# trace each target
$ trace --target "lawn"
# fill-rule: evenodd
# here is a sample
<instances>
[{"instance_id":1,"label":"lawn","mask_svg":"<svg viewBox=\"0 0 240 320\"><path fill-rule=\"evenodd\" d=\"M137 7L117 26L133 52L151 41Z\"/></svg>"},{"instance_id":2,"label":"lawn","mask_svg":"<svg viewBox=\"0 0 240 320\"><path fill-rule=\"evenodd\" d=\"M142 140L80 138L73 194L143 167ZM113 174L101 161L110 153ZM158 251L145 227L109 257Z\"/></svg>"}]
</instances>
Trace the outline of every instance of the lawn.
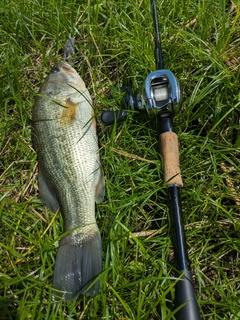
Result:
<instances>
[{"instance_id":1,"label":"lawn","mask_svg":"<svg viewBox=\"0 0 240 320\"><path fill-rule=\"evenodd\" d=\"M133 320L174 319L173 303L176 280L174 276L174 259L167 202L167 188L163 180L163 165L159 151L156 116L150 117L144 113L130 112L128 119L123 123L105 128L98 120L102 110L120 109L123 95L120 89L123 84L130 85L135 90L140 87L149 73L155 69L154 50L154 35L150 0L109 1L105 0L82 1L44 0L0 0L0 81L1 85L0 128L0 256L0 319L88 319ZM240 127L239 123L240 105L239 80L240 48L240 0L165 0L159 0L157 4L165 67L174 73L179 80L182 94L182 104L174 118L175 128L179 137L181 168L184 185L181 194L187 241L197 296L203 319L240 319L240 154ZM42 206L37 187L37 161L31 140L31 115L34 98L42 82L53 65L60 61L66 40L72 36L76 37L74 66L84 80L92 96L98 127L100 154L106 181L106 194L104 202L97 205L96 216L102 237L103 269L101 276L101 293L95 297L80 296L77 300L68 303L52 301L51 289L56 252L63 229L63 222L60 214L56 215Z\"/></svg>"}]
</instances>

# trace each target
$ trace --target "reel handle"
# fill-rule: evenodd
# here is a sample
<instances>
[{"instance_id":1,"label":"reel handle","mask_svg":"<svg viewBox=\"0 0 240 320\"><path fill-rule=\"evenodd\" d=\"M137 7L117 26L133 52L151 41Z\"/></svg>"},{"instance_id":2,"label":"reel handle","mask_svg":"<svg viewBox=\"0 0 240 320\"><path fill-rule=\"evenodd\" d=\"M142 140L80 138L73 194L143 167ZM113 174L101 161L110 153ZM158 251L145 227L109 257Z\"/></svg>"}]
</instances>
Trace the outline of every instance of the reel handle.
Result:
<instances>
[{"instance_id":1,"label":"reel handle","mask_svg":"<svg viewBox=\"0 0 240 320\"><path fill-rule=\"evenodd\" d=\"M100 119L103 124L103 125L108 126L114 124L116 122L121 122L125 121L128 115L128 113L124 110L117 110L113 111L103 111L101 114Z\"/></svg>"}]
</instances>

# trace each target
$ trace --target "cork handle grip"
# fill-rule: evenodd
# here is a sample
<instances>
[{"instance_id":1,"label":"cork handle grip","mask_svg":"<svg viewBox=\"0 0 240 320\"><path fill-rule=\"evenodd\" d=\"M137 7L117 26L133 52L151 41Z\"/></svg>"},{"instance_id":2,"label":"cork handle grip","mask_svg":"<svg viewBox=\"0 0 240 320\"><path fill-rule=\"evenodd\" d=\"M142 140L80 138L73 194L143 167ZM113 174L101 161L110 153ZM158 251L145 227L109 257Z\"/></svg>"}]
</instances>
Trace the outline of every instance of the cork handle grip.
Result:
<instances>
[{"instance_id":1,"label":"cork handle grip","mask_svg":"<svg viewBox=\"0 0 240 320\"><path fill-rule=\"evenodd\" d=\"M180 169L179 155L178 138L175 132L165 132L161 134L160 133L159 142L160 140L161 153L163 158L164 164L164 181L167 182L167 185L176 184L183 186L183 184Z\"/></svg>"}]
</instances>

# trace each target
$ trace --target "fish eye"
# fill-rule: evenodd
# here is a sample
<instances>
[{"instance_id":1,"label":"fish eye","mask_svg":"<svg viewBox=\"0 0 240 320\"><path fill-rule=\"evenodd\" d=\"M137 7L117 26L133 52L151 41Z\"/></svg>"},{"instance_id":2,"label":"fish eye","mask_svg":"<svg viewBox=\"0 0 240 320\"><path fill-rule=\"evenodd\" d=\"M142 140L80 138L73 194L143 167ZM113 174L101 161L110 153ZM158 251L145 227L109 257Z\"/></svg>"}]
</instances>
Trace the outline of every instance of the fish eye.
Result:
<instances>
[{"instance_id":1,"label":"fish eye","mask_svg":"<svg viewBox=\"0 0 240 320\"><path fill-rule=\"evenodd\" d=\"M50 71L50 73L55 73L60 72L60 69L57 67L53 67Z\"/></svg>"}]
</instances>

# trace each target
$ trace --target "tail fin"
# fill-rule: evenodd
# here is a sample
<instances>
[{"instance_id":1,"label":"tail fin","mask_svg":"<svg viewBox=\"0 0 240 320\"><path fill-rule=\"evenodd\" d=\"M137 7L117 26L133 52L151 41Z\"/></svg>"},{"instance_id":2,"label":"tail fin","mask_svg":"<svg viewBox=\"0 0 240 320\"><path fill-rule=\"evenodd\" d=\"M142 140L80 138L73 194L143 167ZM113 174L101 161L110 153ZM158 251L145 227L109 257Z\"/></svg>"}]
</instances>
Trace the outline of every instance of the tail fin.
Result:
<instances>
[{"instance_id":1,"label":"tail fin","mask_svg":"<svg viewBox=\"0 0 240 320\"><path fill-rule=\"evenodd\" d=\"M72 300L82 293L92 296L98 294L100 289L100 284L98 280L86 293L85 291L94 279L101 273L102 269L101 236L96 224L96 226L93 231L89 233L85 236L80 233L71 233L62 238L57 254L54 272L53 286L54 290L54 298L57 299L62 298L66 300Z\"/></svg>"}]
</instances>

